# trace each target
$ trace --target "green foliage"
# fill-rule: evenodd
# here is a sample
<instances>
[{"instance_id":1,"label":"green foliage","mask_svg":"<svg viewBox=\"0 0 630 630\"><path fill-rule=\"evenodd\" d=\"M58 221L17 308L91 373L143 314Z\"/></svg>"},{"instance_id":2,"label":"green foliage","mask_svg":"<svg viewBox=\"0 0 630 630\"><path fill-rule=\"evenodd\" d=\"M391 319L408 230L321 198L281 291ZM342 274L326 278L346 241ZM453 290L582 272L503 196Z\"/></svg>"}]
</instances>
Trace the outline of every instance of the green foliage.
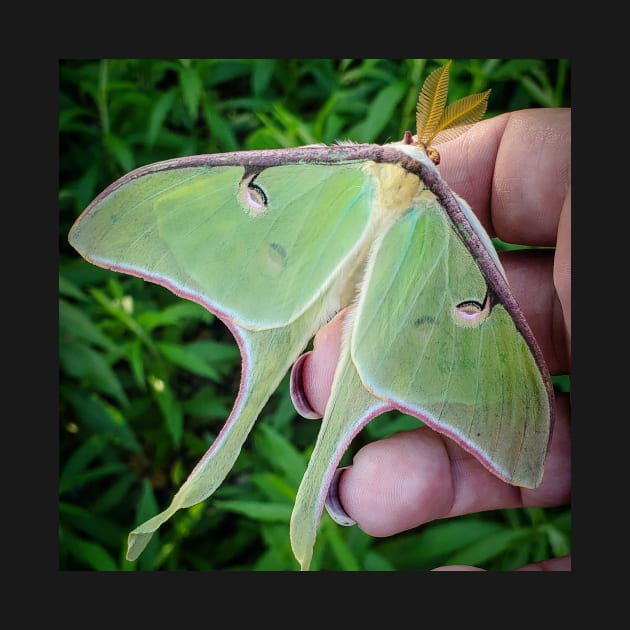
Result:
<instances>
[{"instance_id":1,"label":"green foliage","mask_svg":"<svg viewBox=\"0 0 630 630\"><path fill-rule=\"evenodd\" d=\"M59 351L60 379L59 566L66 570L297 570L289 544L288 523L297 488L316 437L318 423L299 418L291 405L286 379L259 420L226 481L210 500L178 513L156 535L137 562L124 560L128 531L165 507L194 465L217 436L233 405L240 378L240 353L224 325L196 304L185 302L163 288L88 265L66 243L71 224L92 199L118 177L138 166L178 156L256 148L270 148L347 139L380 143L400 139L406 129L414 131L417 94L426 75L446 60L318 59L63 60L59 67L60 211L59 234ZM562 555L570 550L570 510L560 509L499 511L438 521L387 539L374 539L355 528L340 528L323 514L312 568L327 570L396 570L427 569L442 563L469 563L491 569L509 569L531 561ZM451 70L449 101L492 87L487 117L525 107L570 106L570 63L566 60L471 60L455 60ZM419 426L416 420L393 412L370 423L355 440L344 462L364 443Z\"/></svg>"}]
</instances>

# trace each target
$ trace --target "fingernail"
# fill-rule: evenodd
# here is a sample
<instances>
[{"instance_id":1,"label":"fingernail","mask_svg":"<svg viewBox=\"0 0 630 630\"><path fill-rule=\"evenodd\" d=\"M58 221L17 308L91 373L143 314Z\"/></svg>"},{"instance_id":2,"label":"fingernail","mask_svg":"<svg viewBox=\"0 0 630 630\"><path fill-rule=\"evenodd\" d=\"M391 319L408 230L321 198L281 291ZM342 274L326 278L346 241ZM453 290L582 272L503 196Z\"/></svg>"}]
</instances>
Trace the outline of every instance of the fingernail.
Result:
<instances>
[{"instance_id":1,"label":"fingernail","mask_svg":"<svg viewBox=\"0 0 630 630\"><path fill-rule=\"evenodd\" d=\"M309 419L318 419L323 416L312 409L304 392L303 385L303 368L304 362L311 353L310 351L300 356L293 366L291 371L290 380L290 395L294 406L297 412L302 416Z\"/></svg>"},{"instance_id":2,"label":"fingernail","mask_svg":"<svg viewBox=\"0 0 630 630\"><path fill-rule=\"evenodd\" d=\"M332 519L338 524L344 526L351 526L357 524L345 511L340 501L338 489L339 487L339 480L342 472L350 466L339 468L335 471L325 502L325 508Z\"/></svg>"}]
</instances>

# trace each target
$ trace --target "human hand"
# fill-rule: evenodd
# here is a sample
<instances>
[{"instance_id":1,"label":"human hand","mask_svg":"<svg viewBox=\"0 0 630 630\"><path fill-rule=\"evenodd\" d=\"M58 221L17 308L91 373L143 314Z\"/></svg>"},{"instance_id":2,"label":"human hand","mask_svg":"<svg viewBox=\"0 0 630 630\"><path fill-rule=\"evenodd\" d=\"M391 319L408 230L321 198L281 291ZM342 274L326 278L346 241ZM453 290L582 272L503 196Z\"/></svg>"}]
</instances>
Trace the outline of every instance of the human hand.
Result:
<instances>
[{"instance_id":1,"label":"human hand","mask_svg":"<svg viewBox=\"0 0 630 630\"><path fill-rule=\"evenodd\" d=\"M519 250L500 254L510 285L539 344L552 374L570 373L571 300L570 285L570 177L571 109L550 108L517 111L480 122L454 141L438 146L441 174L454 191L468 202L490 235L508 242L530 245L555 246L555 250ZM567 394L557 394L555 420L543 480L536 490L512 486L495 477L472 456L448 438L426 427L402 433L364 446L355 456L352 464L338 476L338 496L347 514L368 534L376 537L394 535L432 520L488 510L523 507L548 507L566 504L570 501L570 402ZM339 355L344 309L315 335L313 350L303 362L303 392L312 409L323 415ZM525 566L522 570L570 570L570 556ZM472 567L456 566L436 570L476 570Z\"/></svg>"}]
</instances>

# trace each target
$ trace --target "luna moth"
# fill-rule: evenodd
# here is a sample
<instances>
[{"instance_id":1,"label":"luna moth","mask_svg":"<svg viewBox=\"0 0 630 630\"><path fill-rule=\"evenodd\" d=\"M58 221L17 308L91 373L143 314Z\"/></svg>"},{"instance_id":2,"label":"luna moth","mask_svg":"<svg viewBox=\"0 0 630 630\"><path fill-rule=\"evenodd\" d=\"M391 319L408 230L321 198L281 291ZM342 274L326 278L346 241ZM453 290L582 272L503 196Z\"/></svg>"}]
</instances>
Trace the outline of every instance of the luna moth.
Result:
<instances>
[{"instance_id":1,"label":"luna moth","mask_svg":"<svg viewBox=\"0 0 630 630\"><path fill-rule=\"evenodd\" d=\"M88 262L163 285L179 296L199 303L220 318L235 337L243 357L240 388L232 410L219 435L164 510L129 533L127 558L137 559L156 530L178 510L206 500L226 478L263 407L291 367L291 392L297 409L305 416L313 416L300 394L301 361L296 361L318 329L338 311L348 306L340 359L314 449L297 494L290 522L291 547L302 570L308 570L324 505L341 524L345 515L329 494L336 467L354 436L373 418L394 408L411 415L459 443L495 475L514 486L535 487L541 482L553 421L553 388L543 355L512 292L492 242L468 204L451 190L438 171L439 156L433 145L456 137L484 115L490 90L446 105L450 62L427 76L418 100L415 137L407 131L401 141L382 145L345 143L191 156L150 164L126 174L99 194L77 219L69 234L69 242Z\"/></svg>"}]
</instances>

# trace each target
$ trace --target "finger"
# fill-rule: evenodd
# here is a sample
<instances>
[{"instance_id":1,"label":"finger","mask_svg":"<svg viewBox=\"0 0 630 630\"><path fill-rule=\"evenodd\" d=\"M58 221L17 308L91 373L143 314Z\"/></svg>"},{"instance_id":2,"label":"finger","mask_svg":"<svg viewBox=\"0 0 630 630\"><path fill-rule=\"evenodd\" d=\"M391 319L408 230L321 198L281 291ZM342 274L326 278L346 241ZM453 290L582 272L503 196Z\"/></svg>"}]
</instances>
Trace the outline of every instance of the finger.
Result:
<instances>
[{"instance_id":1,"label":"finger","mask_svg":"<svg viewBox=\"0 0 630 630\"><path fill-rule=\"evenodd\" d=\"M565 344L567 348L568 360L570 365L571 323L571 250L570 237L571 215L571 195L570 190L565 201L560 219L558 238L554 263L554 283L561 306L564 320L566 337Z\"/></svg>"},{"instance_id":2,"label":"finger","mask_svg":"<svg viewBox=\"0 0 630 630\"><path fill-rule=\"evenodd\" d=\"M571 571L571 555L558 558L554 558L538 562L528 564L522 567L515 569L515 571ZM435 568L433 571L483 571L483 569L467 565L450 565Z\"/></svg>"},{"instance_id":3,"label":"finger","mask_svg":"<svg viewBox=\"0 0 630 630\"><path fill-rule=\"evenodd\" d=\"M346 314L350 307L347 307L335 315L335 317L318 331L313 340L313 350L298 358L291 372L291 396L297 411L307 418L322 418L329 398L335 372L340 355L343 323Z\"/></svg>"},{"instance_id":4,"label":"finger","mask_svg":"<svg viewBox=\"0 0 630 630\"><path fill-rule=\"evenodd\" d=\"M490 234L507 242L531 245L555 246L560 215L570 184L571 109L565 108L542 108L517 111L479 122L464 134L453 141L438 145L441 174L454 191L468 202Z\"/></svg>"},{"instance_id":5,"label":"finger","mask_svg":"<svg viewBox=\"0 0 630 630\"><path fill-rule=\"evenodd\" d=\"M536 489L521 488L504 483L485 468L472 456L452 441L427 427L401 433L365 446L356 453L352 465L343 470L338 478L338 497L346 513L363 531L373 536L388 536L408 530L433 520L494 509L525 507L549 507L568 503L570 495L570 439L568 398L564 394L556 399L556 419L542 484Z\"/></svg>"},{"instance_id":6,"label":"finger","mask_svg":"<svg viewBox=\"0 0 630 630\"><path fill-rule=\"evenodd\" d=\"M447 565L432 569L432 571L438 572L459 571L486 571L480 568L468 565Z\"/></svg>"},{"instance_id":7,"label":"finger","mask_svg":"<svg viewBox=\"0 0 630 630\"><path fill-rule=\"evenodd\" d=\"M519 568L518 571L571 571L571 555L562 557L550 559L529 564Z\"/></svg>"},{"instance_id":8,"label":"finger","mask_svg":"<svg viewBox=\"0 0 630 630\"><path fill-rule=\"evenodd\" d=\"M542 351L551 374L566 374L570 372L570 360L569 339L566 334L564 311L560 301L554 276L554 252L550 250L519 250L500 253L500 258L505 270L510 287Z\"/></svg>"},{"instance_id":9,"label":"finger","mask_svg":"<svg viewBox=\"0 0 630 630\"><path fill-rule=\"evenodd\" d=\"M335 371L340 355L343 324L347 308L340 312L317 332L313 340L313 350L298 358L291 373L292 398L298 412L308 418L323 417L332 386ZM306 415L301 410L310 408L315 413ZM300 367L296 373L296 366Z\"/></svg>"}]
</instances>

